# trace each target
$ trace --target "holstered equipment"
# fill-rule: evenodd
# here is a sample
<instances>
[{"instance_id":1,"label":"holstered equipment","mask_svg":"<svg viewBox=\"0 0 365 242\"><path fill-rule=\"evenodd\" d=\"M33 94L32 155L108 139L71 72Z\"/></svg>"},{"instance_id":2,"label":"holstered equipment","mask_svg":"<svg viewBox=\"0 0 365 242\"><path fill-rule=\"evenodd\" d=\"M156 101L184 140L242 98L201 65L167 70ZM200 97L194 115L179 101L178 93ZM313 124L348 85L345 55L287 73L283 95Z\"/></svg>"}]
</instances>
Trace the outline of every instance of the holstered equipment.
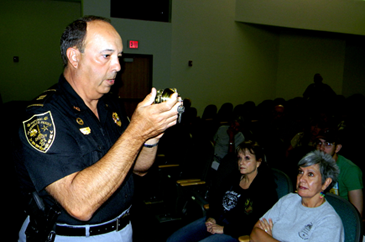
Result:
<instances>
[{"instance_id":1,"label":"holstered equipment","mask_svg":"<svg viewBox=\"0 0 365 242\"><path fill-rule=\"evenodd\" d=\"M26 211L30 218L30 221L27 228L25 233L27 242L53 242L56 234L55 231L56 220L61 213L61 210L59 206L56 202L51 206L45 206L43 199L39 196L37 192L33 192L31 195L31 198Z\"/></svg>"}]
</instances>

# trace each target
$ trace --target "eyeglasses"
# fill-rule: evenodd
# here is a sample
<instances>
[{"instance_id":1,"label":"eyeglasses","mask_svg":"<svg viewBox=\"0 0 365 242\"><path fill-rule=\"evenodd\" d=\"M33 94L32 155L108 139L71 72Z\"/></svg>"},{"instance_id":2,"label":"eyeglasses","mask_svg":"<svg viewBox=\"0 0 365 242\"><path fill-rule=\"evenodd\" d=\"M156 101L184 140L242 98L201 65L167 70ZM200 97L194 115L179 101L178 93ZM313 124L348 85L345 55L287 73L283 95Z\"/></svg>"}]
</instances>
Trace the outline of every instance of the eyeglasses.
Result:
<instances>
[{"instance_id":1,"label":"eyeglasses","mask_svg":"<svg viewBox=\"0 0 365 242\"><path fill-rule=\"evenodd\" d=\"M319 141L318 143L317 141L317 146L322 146L322 145L327 148L333 146L334 144L330 142L325 142Z\"/></svg>"}]
</instances>

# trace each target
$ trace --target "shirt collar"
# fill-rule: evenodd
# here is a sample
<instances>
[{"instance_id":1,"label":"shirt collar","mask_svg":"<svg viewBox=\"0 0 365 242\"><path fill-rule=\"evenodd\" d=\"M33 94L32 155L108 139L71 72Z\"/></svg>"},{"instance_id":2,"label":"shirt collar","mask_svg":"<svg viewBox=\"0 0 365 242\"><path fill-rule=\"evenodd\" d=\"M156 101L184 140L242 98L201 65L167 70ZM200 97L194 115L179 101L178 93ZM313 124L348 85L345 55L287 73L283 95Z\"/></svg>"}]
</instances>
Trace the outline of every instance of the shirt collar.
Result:
<instances>
[{"instance_id":1,"label":"shirt collar","mask_svg":"<svg viewBox=\"0 0 365 242\"><path fill-rule=\"evenodd\" d=\"M82 99L76 92L65 78L63 74L62 74L59 79L59 87L61 90L66 96L67 100L73 109L77 112L83 112L89 110L89 109L86 105ZM104 109L107 109L108 106L105 101L105 95L99 99L98 104L98 108L99 114L100 116L100 111Z\"/></svg>"}]
</instances>

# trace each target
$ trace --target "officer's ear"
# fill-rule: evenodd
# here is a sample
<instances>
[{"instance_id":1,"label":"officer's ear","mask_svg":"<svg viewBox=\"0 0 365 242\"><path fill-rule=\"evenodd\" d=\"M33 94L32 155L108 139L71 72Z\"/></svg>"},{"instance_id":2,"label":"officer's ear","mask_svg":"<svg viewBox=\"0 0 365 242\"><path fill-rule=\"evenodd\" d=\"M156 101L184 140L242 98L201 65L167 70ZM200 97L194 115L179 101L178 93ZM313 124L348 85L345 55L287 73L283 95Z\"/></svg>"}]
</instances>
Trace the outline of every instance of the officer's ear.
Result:
<instances>
[{"instance_id":1,"label":"officer's ear","mask_svg":"<svg viewBox=\"0 0 365 242\"><path fill-rule=\"evenodd\" d=\"M80 52L76 47L71 47L67 49L66 54L69 62L74 68L78 68L78 64L79 60Z\"/></svg>"}]
</instances>

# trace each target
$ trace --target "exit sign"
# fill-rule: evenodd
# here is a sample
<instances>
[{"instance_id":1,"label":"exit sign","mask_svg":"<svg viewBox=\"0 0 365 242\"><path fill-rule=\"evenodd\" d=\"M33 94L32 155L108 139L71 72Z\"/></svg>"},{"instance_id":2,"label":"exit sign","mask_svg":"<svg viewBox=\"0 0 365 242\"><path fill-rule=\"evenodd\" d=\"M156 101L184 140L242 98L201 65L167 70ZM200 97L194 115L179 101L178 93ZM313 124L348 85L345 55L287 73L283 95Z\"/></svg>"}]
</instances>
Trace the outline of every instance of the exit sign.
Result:
<instances>
[{"instance_id":1,"label":"exit sign","mask_svg":"<svg viewBox=\"0 0 365 242\"><path fill-rule=\"evenodd\" d=\"M138 41L133 40L129 40L128 43L128 47L131 49L138 49L138 43L139 45Z\"/></svg>"}]
</instances>

